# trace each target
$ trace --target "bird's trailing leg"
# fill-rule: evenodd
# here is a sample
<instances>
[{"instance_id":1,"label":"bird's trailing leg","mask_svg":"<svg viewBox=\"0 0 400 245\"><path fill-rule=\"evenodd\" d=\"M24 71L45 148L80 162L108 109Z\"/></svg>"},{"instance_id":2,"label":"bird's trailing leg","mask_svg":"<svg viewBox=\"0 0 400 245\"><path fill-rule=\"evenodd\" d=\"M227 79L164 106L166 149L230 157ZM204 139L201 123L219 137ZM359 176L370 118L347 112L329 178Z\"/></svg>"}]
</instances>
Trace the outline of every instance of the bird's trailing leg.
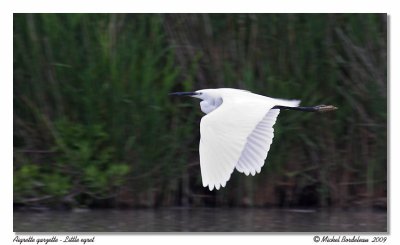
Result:
<instances>
[{"instance_id":1,"label":"bird's trailing leg","mask_svg":"<svg viewBox=\"0 0 400 245\"><path fill-rule=\"evenodd\" d=\"M305 107L295 107L279 106L275 106L271 108L273 109L290 110L304 111L309 112L321 112L332 111L338 109L337 107L330 105L317 105L319 106Z\"/></svg>"}]
</instances>

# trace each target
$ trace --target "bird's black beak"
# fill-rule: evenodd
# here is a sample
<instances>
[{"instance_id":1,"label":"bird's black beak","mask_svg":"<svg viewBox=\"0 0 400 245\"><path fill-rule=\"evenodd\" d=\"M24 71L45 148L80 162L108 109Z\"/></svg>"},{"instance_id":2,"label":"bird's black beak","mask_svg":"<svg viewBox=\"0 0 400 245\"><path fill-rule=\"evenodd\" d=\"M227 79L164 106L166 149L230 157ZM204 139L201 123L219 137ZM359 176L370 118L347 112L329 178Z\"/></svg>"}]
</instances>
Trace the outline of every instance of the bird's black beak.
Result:
<instances>
[{"instance_id":1,"label":"bird's black beak","mask_svg":"<svg viewBox=\"0 0 400 245\"><path fill-rule=\"evenodd\" d=\"M174 93L169 93L169 95L174 96L192 96L199 95L199 93L197 92L172 92Z\"/></svg>"}]
</instances>

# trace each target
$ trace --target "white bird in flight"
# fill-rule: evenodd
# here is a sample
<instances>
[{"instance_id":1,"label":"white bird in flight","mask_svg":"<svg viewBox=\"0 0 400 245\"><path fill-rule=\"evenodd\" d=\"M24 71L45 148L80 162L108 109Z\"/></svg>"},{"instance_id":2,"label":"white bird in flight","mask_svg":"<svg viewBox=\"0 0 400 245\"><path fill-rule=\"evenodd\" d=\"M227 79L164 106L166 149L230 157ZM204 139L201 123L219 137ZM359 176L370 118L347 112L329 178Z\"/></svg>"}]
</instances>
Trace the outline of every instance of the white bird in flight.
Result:
<instances>
[{"instance_id":1,"label":"white bird in flight","mask_svg":"<svg viewBox=\"0 0 400 245\"><path fill-rule=\"evenodd\" d=\"M208 186L210 191L225 186L235 168L241 173L254 175L260 172L269 151L274 135L274 131L273 126L281 109L288 110L294 110L316 112L328 111L337 109L336 107L323 105L308 107L299 107L300 100L288 100L271 98L253 93L243 90L228 88L219 88L217 89L205 89L192 92L178 92L172 93L169 95L189 96L201 99L200 105L201 109L206 115L202 117L200 125L200 132L201 136L199 150L202 181L204 187Z\"/></svg>"}]
</instances>

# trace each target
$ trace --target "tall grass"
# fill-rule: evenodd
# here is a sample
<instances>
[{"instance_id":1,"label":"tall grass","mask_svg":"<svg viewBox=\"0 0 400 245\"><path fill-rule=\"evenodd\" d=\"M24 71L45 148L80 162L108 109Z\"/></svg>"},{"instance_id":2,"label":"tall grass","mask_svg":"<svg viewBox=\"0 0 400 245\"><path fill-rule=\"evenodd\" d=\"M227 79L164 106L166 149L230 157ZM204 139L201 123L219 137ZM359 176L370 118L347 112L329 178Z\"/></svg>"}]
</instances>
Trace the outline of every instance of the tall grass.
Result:
<instances>
[{"instance_id":1,"label":"tall grass","mask_svg":"<svg viewBox=\"0 0 400 245\"><path fill-rule=\"evenodd\" d=\"M140 14L14 14L14 202L26 204L60 204L93 206L104 205L111 206L206 205L280 205L329 206L374 205L386 196L386 132L387 117L386 94L386 15L374 14L323 15L319 14L177 14L170 15ZM225 190L211 193L202 187L198 163L198 126L201 115L196 101L171 99L166 95L172 91L189 91L207 87L236 87L275 97L301 99L304 105L333 104L341 108L335 113L314 115L296 112L282 112L275 127L275 138L261 175L251 178L235 173Z\"/></svg>"}]
</instances>

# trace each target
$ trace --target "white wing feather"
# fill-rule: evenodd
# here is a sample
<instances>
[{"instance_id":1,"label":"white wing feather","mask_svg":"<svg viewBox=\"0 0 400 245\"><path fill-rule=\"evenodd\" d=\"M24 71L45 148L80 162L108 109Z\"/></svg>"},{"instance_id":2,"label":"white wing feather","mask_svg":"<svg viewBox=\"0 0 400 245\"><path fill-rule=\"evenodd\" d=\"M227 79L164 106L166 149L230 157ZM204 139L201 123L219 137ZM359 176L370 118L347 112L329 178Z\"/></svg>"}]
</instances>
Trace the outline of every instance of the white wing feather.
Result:
<instances>
[{"instance_id":1,"label":"white wing feather","mask_svg":"<svg viewBox=\"0 0 400 245\"><path fill-rule=\"evenodd\" d=\"M240 158L235 168L240 172L248 175L250 174L254 176L256 173L260 173L262 166L263 166L272 142L274 135L274 131L273 127L279 114L280 110L269 110L269 111L262 120L258 124L248 137L246 144L243 150Z\"/></svg>"},{"instance_id":2,"label":"white wing feather","mask_svg":"<svg viewBox=\"0 0 400 245\"><path fill-rule=\"evenodd\" d=\"M201 139L200 142L200 162L202 179L204 187L208 186L210 190L217 189L225 186L235 168L240 172L253 175L260 172L272 142L273 134L273 126L279 113L278 109L270 110L274 105L297 106L300 101L289 101L270 98L251 93L241 91L233 93L222 93L223 103L216 109L202 118L200 126Z\"/></svg>"},{"instance_id":3,"label":"white wing feather","mask_svg":"<svg viewBox=\"0 0 400 245\"><path fill-rule=\"evenodd\" d=\"M251 133L247 138L246 144L242 152L239 160L235 168L240 172L248 175L250 174L254 176L256 173L260 173L261 169L264 164L274 137L274 125L280 112L281 111L277 109L273 109L268 111L262 120L259 122ZM275 105L280 105L294 107L299 105L300 101L298 100L294 100L272 99L275 100Z\"/></svg>"}]
</instances>

